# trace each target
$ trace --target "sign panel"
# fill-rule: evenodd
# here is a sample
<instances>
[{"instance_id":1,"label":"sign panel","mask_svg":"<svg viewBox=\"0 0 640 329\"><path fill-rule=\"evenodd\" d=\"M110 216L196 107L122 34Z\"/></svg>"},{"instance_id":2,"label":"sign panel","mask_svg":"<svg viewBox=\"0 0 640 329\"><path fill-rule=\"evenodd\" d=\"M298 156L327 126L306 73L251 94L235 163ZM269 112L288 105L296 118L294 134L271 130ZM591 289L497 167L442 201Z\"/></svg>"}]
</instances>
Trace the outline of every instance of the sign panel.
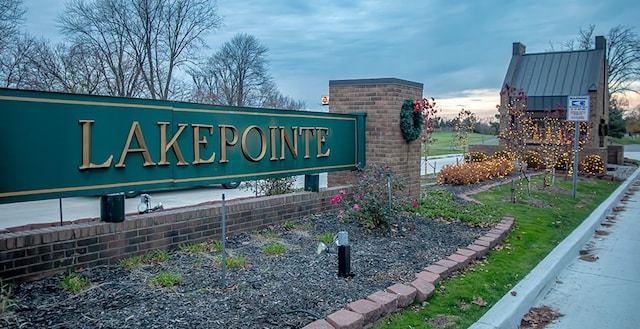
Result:
<instances>
[{"instance_id":1,"label":"sign panel","mask_svg":"<svg viewBox=\"0 0 640 329\"><path fill-rule=\"evenodd\" d=\"M86 195L96 195L126 191L191 186L354 169L364 164L364 114L343 114L218 106L179 102L0 89L0 153L3 159L0 163L0 203Z\"/></svg>"},{"instance_id":2,"label":"sign panel","mask_svg":"<svg viewBox=\"0 0 640 329\"><path fill-rule=\"evenodd\" d=\"M589 102L590 98L587 94L586 96L568 96L567 109L567 120L577 122L589 122Z\"/></svg>"},{"instance_id":3,"label":"sign panel","mask_svg":"<svg viewBox=\"0 0 640 329\"><path fill-rule=\"evenodd\" d=\"M329 97L330 96L324 95L323 95L321 99L321 104L324 105L329 105L330 102Z\"/></svg>"}]
</instances>

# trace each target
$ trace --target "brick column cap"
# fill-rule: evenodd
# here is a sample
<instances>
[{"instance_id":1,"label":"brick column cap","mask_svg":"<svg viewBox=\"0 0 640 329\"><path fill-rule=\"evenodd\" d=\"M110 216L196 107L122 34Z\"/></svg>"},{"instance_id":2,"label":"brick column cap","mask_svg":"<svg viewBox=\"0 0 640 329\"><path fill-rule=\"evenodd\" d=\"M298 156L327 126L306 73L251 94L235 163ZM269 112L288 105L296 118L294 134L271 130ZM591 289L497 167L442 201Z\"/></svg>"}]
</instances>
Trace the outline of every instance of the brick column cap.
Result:
<instances>
[{"instance_id":1,"label":"brick column cap","mask_svg":"<svg viewBox=\"0 0 640 329\"><path fill-rule=\"evenodd\" d=\"M395 78L372 78L368 79L358 79L336 80L329 80L329 86L338 86L361 85L379 85L392 84L410 87L415 88L423 89L423 83L420 83L401 79Z\"/></svg>"}]
</instances>

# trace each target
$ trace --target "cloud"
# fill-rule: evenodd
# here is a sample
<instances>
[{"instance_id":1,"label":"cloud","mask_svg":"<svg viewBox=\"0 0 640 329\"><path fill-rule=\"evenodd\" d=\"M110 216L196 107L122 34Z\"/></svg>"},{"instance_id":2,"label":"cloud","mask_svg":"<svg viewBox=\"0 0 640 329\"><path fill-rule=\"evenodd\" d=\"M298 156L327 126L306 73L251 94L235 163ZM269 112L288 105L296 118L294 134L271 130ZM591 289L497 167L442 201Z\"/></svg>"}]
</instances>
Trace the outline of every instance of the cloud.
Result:
<instances>
[{"instance_id":1,"label":"cloud","mask_svg":"<svg viewBox=\"0 0 640 329\"><path fill-rule=\"evenodd\" d=\"M314 1L285 0L275 1L253 0L217 0L219 14L223 17L224 26L207 36L208 49L204 55L213 54L221 45L239 33L251 34L269 49L268 57L271 67L271 72L283 94L305 101L308 107L320 107L320 96L327 93L329 80L391 77L424 83L426 96L433 96L437 99L460 98L454 105L471 106L477 102L468 101L465 95L475 90L497 90L501 87L511 56L512 42L523 42L529 53L546 51L562 42L575 38L580 29L596 23L596 35L604 35L615 25L637 26L637 16L640 6L636 0L598 1L594 0L488 1L453 2L438 0L411 0L399 1L377 0L336 0ZM55 25L56 14L62 12L65 0L51 0L45 8L39 0L23 0L28 9L27 25L33 32L50 38L57 35ZM485 106L489 106L495 96L478 98L488 102ZM494 105L486 111L493 111Z\"/></svg>"},{"instance_id":2,"label":"cloud","mask_svg":"<svg viewBox=\"0 0 640 329\"><path fill-rule=\"evenodd\" d=\"M495 114L497 114L497 110L496 106L500 103L499 89L474 89L470 90L465 90L458 92L446 94L441 98L436 98L437 105L442 111L440 115L447 118L454 118L462 109L469 110L475 114L478 118L485 119L493 119Z\"/></svg>"}]
</instances>

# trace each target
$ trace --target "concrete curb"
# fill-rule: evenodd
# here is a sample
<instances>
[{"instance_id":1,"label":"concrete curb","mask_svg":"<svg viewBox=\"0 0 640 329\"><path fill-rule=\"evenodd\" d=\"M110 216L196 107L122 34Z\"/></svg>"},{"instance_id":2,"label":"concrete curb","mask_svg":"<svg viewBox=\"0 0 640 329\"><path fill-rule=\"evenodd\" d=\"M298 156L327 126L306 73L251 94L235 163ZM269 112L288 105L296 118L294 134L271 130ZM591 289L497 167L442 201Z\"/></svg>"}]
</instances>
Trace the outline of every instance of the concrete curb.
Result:
<instances>
[{"instance_id":1,"label":"concrete curb","mask_svg":"<svg viewBox=\"0 0 640 329\"><path fill-rule=\"evenodd\" d=\"M469 328L477 329L517 328L520 324L522 317L526 314L537 299L547 293L558 274L577 256L580 249L584 247L593 235L595 230L622 198L624 194L640 175L640 167L629 177L597 208L591 214L585 221L564 240L546 257L519 283L511 290L517 293L515 297L509 293L502 297L488 312Z\"/></svg>"}]
</instances>

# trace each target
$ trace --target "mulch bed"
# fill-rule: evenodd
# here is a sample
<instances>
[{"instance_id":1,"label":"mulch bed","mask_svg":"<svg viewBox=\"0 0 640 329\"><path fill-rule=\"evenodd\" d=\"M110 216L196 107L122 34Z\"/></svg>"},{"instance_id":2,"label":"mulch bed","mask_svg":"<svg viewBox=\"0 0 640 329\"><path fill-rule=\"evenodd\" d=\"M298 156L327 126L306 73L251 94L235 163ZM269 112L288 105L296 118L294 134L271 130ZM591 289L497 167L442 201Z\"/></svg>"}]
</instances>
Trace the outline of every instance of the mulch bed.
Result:
<instances>
[{"instance_id":1,"label":"mulch bed","mask_svg":"<svg viewBox=\"0 0 640 329\"><path fill-rule=\"evenodd\" d=\"M222 287L222 270L214 260L219 252L189 254L178 250L171 251L169 260L160 264L144 265L129 269L118 266L104 266L79 271L80 275L90 280L91 287L74 296L60 287L64 274L38 281L25 283L16 288L15 297L20 301L0 318L0 328L294 328L300 328L319 318L323 318L350 303L397 283L409 283L425 267L453 253L460 247L466 246L489 230L464 224L430 220L409 214L401 218L391 234L369 233L356 224L340 222L333 213L300 219L296 227L311 226L313 230L287 229L282 226L270 228L268 235L263 232L242 233L227 238L227 251L230 256L246 256L247 266L226 271L226 286ZM313 237L323 233L334 233L340 231L348 231L351 250L351 270L355 276L351 278L338 277L337 253L316 254L318 242ZM183 279L180 284L171 288L152 287L147 283L161 271L179 273ZM287 246L285 253L279 256L266 256L263 247L269 242L277 242Z\"/></svg>"}]
</instances>

